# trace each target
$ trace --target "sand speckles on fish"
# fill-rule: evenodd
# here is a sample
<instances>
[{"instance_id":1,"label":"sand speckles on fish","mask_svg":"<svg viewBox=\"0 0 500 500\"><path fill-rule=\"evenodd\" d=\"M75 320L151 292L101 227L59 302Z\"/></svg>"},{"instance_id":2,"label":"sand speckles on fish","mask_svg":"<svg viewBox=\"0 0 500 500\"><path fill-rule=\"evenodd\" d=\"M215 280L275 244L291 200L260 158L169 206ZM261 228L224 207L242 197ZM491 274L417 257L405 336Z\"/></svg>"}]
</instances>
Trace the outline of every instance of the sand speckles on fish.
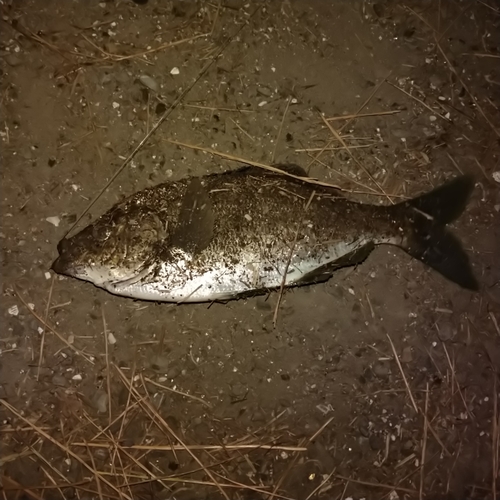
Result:
<instances>
[{"instance_id":1,"label":"sand speckles on fish","mask_svg":"<svg viewBox=\"0 0 500 500\"><path fill-rule=\"evenodd\" d=\"M58 243L59 256L52 266L56 272L91 282L115 294L138 299L175 302L199 302L231 299L280 287L286 271L285 286L293 286L316 283L329 279L337 268L361 263L377 244L396 245L464 288L476 289L477 285L467 256L460 243L444 226L462 214L474 185L470 177L460 177L418 198L391 206L363 204L338 197L335 190L311 184L295 178L250 167L234 171L166 183L138 192L114 207L76 235Z\"/></svg>"}]
</instances>

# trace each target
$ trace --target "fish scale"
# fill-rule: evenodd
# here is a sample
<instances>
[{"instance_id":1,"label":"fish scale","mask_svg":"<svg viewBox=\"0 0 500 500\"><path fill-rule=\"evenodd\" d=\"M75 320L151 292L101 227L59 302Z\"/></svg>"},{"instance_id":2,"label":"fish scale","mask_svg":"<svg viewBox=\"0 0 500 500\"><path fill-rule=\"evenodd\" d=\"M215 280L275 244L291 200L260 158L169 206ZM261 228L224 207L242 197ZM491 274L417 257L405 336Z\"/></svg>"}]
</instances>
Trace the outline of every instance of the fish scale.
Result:
<instances>
[{"instance_id":1,"label":"fish scale","mask_svg":"<svg viewBox=\"0 0 500 500\"><path fill-rule=\"evenodd\" d=\"M338 268L362 262L377 244L396 245L435 269L448 278L470 289L477 286L467 257L460 244L444 227L463 210L473 186L472 179L460 178L426 195L394 206L363 204L340 197L335 190L311 184L296 178L251 167L234 171L162 184L139 192L115 206L75 236L59 243L59 257L52 267L58 272L88 281L115 294L137 299L174 302L199 302L223 300L261 293L280 287L285 275L284 286L312 284L329 279Z\"/></svg>"}]
</instances>

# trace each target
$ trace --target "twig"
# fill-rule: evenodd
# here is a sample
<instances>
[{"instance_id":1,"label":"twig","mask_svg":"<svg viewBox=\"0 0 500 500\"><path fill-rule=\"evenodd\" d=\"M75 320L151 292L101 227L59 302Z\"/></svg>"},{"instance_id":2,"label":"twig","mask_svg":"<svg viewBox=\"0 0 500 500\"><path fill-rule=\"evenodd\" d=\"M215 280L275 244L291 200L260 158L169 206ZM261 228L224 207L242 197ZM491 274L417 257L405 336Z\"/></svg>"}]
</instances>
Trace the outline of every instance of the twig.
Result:
<instances>
[{"instance_id":1,"label":"twig","mask_svg":"<svg viewBox=\"0 0 500 500\"><path fill-rule=\"evenodd\" d=\"M332 134L342 145L351 157L354 162L365 172L370 179L377 187L381 193L385 195L391 204L395 204L392 200L375 178L371 175L365 167L357 160L348 147L344 140L340 135L326 120L324 116L320 112L320 116Z\"/></svg>"},{"instance_id":2,"label":"twig","mask_svg":"<svg viewBox=\"0 0 500 500\"><path fill-rule=\"evenodd\" d=\"M237 108L215 107L199 105L189 104L184 104L185 107L187 107L199 109L203 109L211 111L224 111L228 112L249 113L255 113L255 111L253 110L246 110Z\"/></svg>"},{"instance_id":3,"label":"twig","mask_svg":"<svg viewBox=\"0 0 500 500\"><path fill-rule=\"evenodd\" d=\"M476 98L471 92L468 87L460 76L457 71L448 58L440 45L437 39L436 42L438 48L446 62L451 72L455 75L462 86L466 91L471 99L475 104L485 120L489 125L495 134L500 138L500 130L497 129L485 113L483 109Z\"/></svg>"},{"instance_id":4,"label":"twig","mask_svg":"<svg viewBox=\"0 0 500 500\"><path fill-rule=\"evenodd\" d=\"M424 101L413 95L408 92L402 88L388 81L387 80L387 84L398 90L416 101L422 105L430 111L435 115L439 117L448 123L452 122L451 121L451 120L442 115L424 102Z\"/></svg>"},{"instance_id":5,"label":"twig","mask_svg":"<svg viewBox=\"0 0 500 500\"><path fill-rule=\"evenodd\" d=\"M149 49L133 54L127 54L123 55L119 54L113 54L106 51L102 49L94 43L88 38L83 35L82 36L85 40L105 56L104 58L98 59L94 62L108 61L111 60L117 62L131 59L136 58L140 58L146 55L163 50L167 48L173 47L182 44L190 42L199 38L207 37L210 34L206 33L202 33L191 37L179 40L172 42L167 42L158 46L154 48ZM80 56L84 54L74 53ZM85 56L88 57L94 57L92 56Z\"/></svg>"},{"instance_id":6,"label":"twig","mask_svg":"<svg viewBox=\"0 0 500 500\"><path fill-rule=\"evenodd\" d=\"M493 323L495 327L497 333L500 337L500 328L496 318L494 314L490 311L489 314L489 316Z\"/></svg>"},{"instance_id":7,"label":"twig","mask_svg":"<svg viewBox=\"0 0 500 500\"><path fill-rule=\"evenodd\" d=\"M252 136L239 125L236 121L231 118L230 117L231 122L245 135L253 142L255 142L255 138Z\"/></svg>"},{"instance_id":8,"label":"twig","mask_svg":"<svg viewBox=\"0 0 500 500\"><path fill-rule=\"evenodd\" d=\"M416 403L412 393L406 377L401 364L393 343L391 337L387 334L386 334L391 346L395 360L401 373L403 379L407 390L408 395L411 401L416 413L418 413L419 412L418 407Z\"/></svg>"},{"instance_id":9,"label":"twig","mask_svg":"<svg viewBox=\"0 0 500 500\"><path fill-rule=\"evenodd\" d=\"M428 410L429 390L429 385L427 382L426 389L426 394L424 412L423 417L424 415L424 420L423 441L421 459L420 477L419 500L423 500L424 473L426 453L427 441L428 418L427 417Z\"/></svg>"},{"instance_id":10,"label":"twig","mask_svg":"<svg viewBox=\"0 0 500 500\"><path fill-rule=\"evenodd\" d=\"M130 389L133 395L137 400L141 399L141 404L144 409L150 416L154 417L155 421L175 439L179 442L182 446L203 469L204 471L217 486L219 490L226 500L230 500L226 493L218 483L213 475L193 452L187 446L173 430L150 403L147 399L142 399L141 398L137 390L130 384L120 368L114 365L121 379Z\"/></svg>"},{"instance_id":11,"label":"twig","mask_svg":"<svg viewBox=\"0 0 500 500\"><path fill-rule=\"evenodd\" d=\"M372 482L353 479L352 478L336 474L334 474L333 477L354 483L363 485L368 486L405 492L405 493L414 494L418 491L394 485L392 485L381 483L376 483Z\"/></svg>"},{"instance_id":12,"label":"twig","mask_svg":"<svg viewBox=\"0 0 500 500\"><path fill-rule=\"evenodd\" d=\"M339 130L339 133L350 125L352 121L356 119L356 118L361 112L368 104L381 87L385 81L389 78L392 73L392 70L384 79L379 82L365 101L361 105L353 116L345 122ZM332 145L334 141L330 140L325 146L310 162L307 167L308 169L318 160L325 150L327 150Z\"/></svg>"},{"instance_id":13,"label":"twig","mask_svg":"<svg viewBox=\"0 0 500 500\"><path fill-rule=\"evenodd\" d=\"M305 500L309 500L318 492L319 492L330 479L333 475L335 473L336 467L335 467L329 475L325 477L325 479L308 495L305 499Z\"/></svg>"},{"instance_id":14,"label":"twig","mask_svg":"<svg viewBox=\"0 0 500 500\"><path fill-rule=\"evenodd\" d=\"M219 0L217 7L216 13L214 19L212 26L211 33L210 31L210 36L213 36L215 29L216 24L219 17L219 13L221 8L222 0Z\"/></svg>"},{"instance_id":15,"label":"twig","mask_svg":"<svg viewBox=\"0 0 500 500\"><path fill-rule=\"evenodd\" d=\"M206 401L198 397L189 394L166 386L156 382L146 377L145 376L145 381L155 386L176 394L192 399L210 408L212 405Z\"/></svg>"},{"instance_id":16,"label":"twig","mask_svg":"<svg viewBox=\"0 0 500 500\"><path fill-rule=\"evenodd\" d=\"M40 371L43 358L44 345L45 341L46 327L44 324L42 331L42 335L40 347L39 359L37 373L37 380L39 380ZM50 307L52 298L52 294L55 280L55 275L53 275L52 278L47 301L45 312L45 318L44 320L47 324Z\"/></svg>"},{"instance_id":17,"label":"twig","mask_svg":"<svg viewBox=\"0 0 500 500\"><path fill-rule=\"evenodd\" d=\"M41 429L24 417L11 405L6 401L0 398L0 403L18 418L31 427L36 432L44 438L52 443L76 460L78 462L85 468L118 494L123 494L128 500L132 500L132 498L123 493L110 482L104 478L101 474L90 466L78 455L62 444L50 435Z\"/></svg>"},{"instance_id":18,"label":"twig","mask_svg":"<svg viewBox=\"0 0 500 500\"><path fill-rule=\"evenodd\" d=\"M442 342L443 348L445 352L446 356L450 369L452 372L452 379L456 384L457 389L464 406L465 409L467 413L471 419L474 419L474 417L470 411L467 405L464 397L460 388L460 386L457 380L456 379L456 373L453 365L450 358L448 351L444 342Z\"/></svg>"},{"instance_id":19,"label":"twig","mask_svg":"<svg viewBox=\"0 0 500 500\"><path fill-rule=\"evenodd\" d=\"M108 334L107 326L104 311L104 307L101 303L102 320L103 324L103 332L105 347L106 368L107 372L107 381L108 403L108 413L109 419L108 424L111 424L112 418L112 412L111 389L111 373L109 359Z\"/></svg>"},{"instance_id":20,"label":"twig","mask_svg":"<svg viewBox=\"0 0 500 500\"><path fill-rule=\"evenodd\" d=\"M463 174L463 172L458 165L458 164L452 156L447 152L446 153L447 155L450 160L455 167L462 176Z\"/></svg>"},{"instance_id":21,"label":"twig","mask_svg":"<svg viewBox=\"0 0 500 500\"><path fill-rule=\"evenodd\" d=\"M44 500L44 499L31 490L25 488L20 484L16 481L8 476L3 474L0 476L2 489L3 491L16 490L22 491L26 495L35 500ZM4 496L5 500L8 497Z\"/></svg>"},{"instance_id":22,"label":"twig","mask_svg":"<svg viewBox=\"0 0 500 500\"><path fill-rule=\"evenodd\" d=\"M201 151L224 158L231 161L253 166L296 179L312 184L336 189L341 191L350 192L351 191L334 184L323 182L311 177L302 177L294 175L275 167L269 165L239 157L230 154L217 151L212 149L181 142L170 139L164 139L165 141L175 145Z\"/></svg>"},{"instance_id":23,"label":"twig","mask_svg":"<svg viewBox=\"0 0 500 500\"><path fill-rule=\"evenodd\" d=\"M357 114L344 115L326 118L328 122L334 121L355 119L367 117L372 117L390 115L401 113L401 110L390 110L392 111L387 111L367 113Z\"/></svg>"},{"instance_id":24,"label":"twig","mask_svg":"<svg viewBox=\"0 0 500 500\"><path fill-rule=\"evenodd\" d=\"M359 149L373 147L374 144L364 144L360 145L353 145L346 147L348 148L342 147L332 147L324 149L325 148L309 148L295 149L295 152L307 152L328 151L334 151L348 149ZM375 143L378 144L380 143Z\"/></svg>"},{"instance_id":25,"label":"twig","mask_svg":"<svg viewBox=\"0 0 500 500\"><path fill-rule=\"evenodd\" d=\"M196 77L178 96L157 122L134 149L123 162L104 186L91 201L77 219L65 235L66 239L71 232L78 224L85 215L93 206L125 168L149 139L170 115L214 63L218 58L258 11L260 7L259 5L255 10L237 30L235 33L226 40L212 57L204 66L200 71Z\"/></svg>"},{"instance_id":26,"label":"twig","mask_svg":"<svg viewBox=\"0 0 500 500\"><path fill-rule=\"evenodd\" d=\"M462 55L469 55L482 58L492 58L499 59L500 57L500 55L496 54L482 53L465 53Z\"/></svg>"},{"instance_id":27,"label":"twig","mask_svg":"<svg viewBox=\"0 0 500 500\"><path fill-rule=\"evenodd\" d=\"M31 308L20 294L14 284L13 288L16 294L23 304L36 319L50 331L55 335L69 348L89 362L89 363L94 364L91 358L78 349L72 344L70 343L60 334L51 326L46 322Z\"/></svg>"},{"instance_id":28,"label":"twig","mask_svg":"<svg viewBox=\"0 0 500 500\"><path fill-rule=\"evenodd\" d=\"M291 102L291 96L290 96L287 101L284 113L283 114L282 118L278 132L275 142L275 145L272 156L271 161L272 165L275 161L275 159L278 146L280 137L282 132L282 130L286 116L287 113Z\"/></svg>"},{"instance_id":29,"label":"twig","mask_svg":"<svg viewBox=\"0 0 500 500\"><path fill-rule=\"evenodd\" d=\"M326 421L313 435L313 436L308 439L308 442L311 443L318 437L329 424L333 421L335 417L332 417Z\"/></svg>"},{"instance_id":30,"label":"twig","mask_svg":"<svg viewBox=\"0 0 500 500\"><path fill-rule=\"evenodd\" d=\"M296 452L306 452L308 447L300 446L296 446L257 444L238 444L216 445L181 445L173 444L171 445L135 445L125 446L121 445L121 448L133 450L152 451L188 451L213 451L236 450L256 450L260 449L267 450L274 450ZM73 442L71 446L99 448L112 448L112 445L108 442L98 442L91 441L87 442Z\"/></svg>"},{"instance_id":31,"label":"twig","mask_svg":"<svg viewBox=\"0 0 500 500\"><path fill-rule=\"evenodd\" d=\"M492 430L492 490L493 500L496 500L497 497L496 492L496 483L498 472L498 457L499 447L498 424L498 419L497 396L497 377L495 372L494 376L493 393L493 407Z\"/></svg>"}]
</instances>

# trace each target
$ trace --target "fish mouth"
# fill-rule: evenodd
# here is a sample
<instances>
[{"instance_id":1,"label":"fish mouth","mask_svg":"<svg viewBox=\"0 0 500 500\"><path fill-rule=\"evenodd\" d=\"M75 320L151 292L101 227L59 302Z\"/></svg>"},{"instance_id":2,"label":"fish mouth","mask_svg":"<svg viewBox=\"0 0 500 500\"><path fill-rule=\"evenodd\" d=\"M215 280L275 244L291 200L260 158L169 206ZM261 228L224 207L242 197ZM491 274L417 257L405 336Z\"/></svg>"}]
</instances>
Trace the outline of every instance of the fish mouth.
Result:
<instances>
[{"instance_id":1,"label":"fish mouth","mask_svg":"<svg viewBox=\"0 0 500 500\"><path fill-rule=\"evenodd\" d=\"M56 273L62 275L73 277L77 277L77 271L71 261L70 246L68 239L64 238L65 239L60 240L57 246L58 253L58 257L53 262L50 269Z\"/></svg>"},{"instance_id":2,"label":"fish mouth","mask_svg":"<svg viewBox=\"0 0 500 500\"><path fill-rule=\"evenodd\" d=\"M52 264L50 269L56 273L62 275L71 276L71 277L75 275L75 274L68 262L61 256L59 256Z\"/></svg>"}]
</instances>

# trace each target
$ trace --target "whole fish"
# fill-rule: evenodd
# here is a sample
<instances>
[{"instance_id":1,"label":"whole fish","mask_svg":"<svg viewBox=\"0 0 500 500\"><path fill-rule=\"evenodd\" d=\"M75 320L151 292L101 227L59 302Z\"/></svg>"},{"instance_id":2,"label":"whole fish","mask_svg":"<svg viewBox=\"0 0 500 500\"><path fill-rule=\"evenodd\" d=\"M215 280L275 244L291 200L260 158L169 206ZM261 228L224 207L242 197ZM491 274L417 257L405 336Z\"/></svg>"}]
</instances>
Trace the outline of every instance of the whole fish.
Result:
<instances>
[{"instance_id":1,"label":"whole fish","mask_svg":"<svg viewBox=\"0 0 500 500\"><path fill-rule=\"evenodd\" d=\"M76 235L58 243L59 256L52 267L58 273L88 281L114 294L137 299L183 303L225 300L261 293L284 286L288 287L327 281L338 268L360 264L377 245L386 244L397 246L464 288L476 290L478 286L466 254L459 241L445 227L463 212L474 186L474 180L464 175L417 198L390 206L363 204L340 197L336 190L300 180L307 175L296 166L280 167L283 174L250 167L224 173L166 183L138 192L114 207Z\"/></svg>"}]
</instances>

